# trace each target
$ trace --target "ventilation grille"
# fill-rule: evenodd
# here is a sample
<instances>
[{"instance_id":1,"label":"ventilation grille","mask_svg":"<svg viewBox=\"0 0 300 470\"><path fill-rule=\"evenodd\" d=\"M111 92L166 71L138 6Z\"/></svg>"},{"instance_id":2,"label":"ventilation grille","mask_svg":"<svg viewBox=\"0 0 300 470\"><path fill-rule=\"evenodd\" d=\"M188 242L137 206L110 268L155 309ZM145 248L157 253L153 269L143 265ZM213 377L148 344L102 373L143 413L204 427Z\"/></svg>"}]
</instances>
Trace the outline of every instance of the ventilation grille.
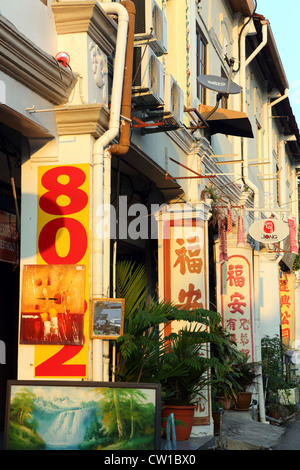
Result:
<instances>
[{"instance_id":1,"label":"ventilation grille","mask_svg":"<svg viewBox=\"0 0 300 470\"><path fill-rule=\"evenodd\" d=\"M136 0L134 1L136 10L135 25L135 34L146 33L146 8L145 1L147 0Z\"/></svg>"},{"instance_id":2,"label":"ventilation grille","mask_svg":"<svg viewBox=\"0 0 300 470\"><path fill-rule=\"evenodd\" d=\"M136 47L134 48L133 67L133 77L135 77L133 85L135 87L140 87L141 85L141 64L142 52L142 48L140 47Z\"/></svg>"},{"instance_id":3,"label":"ventilation grille","mask_svg":"<svg viewBox=\"0 0 300 470\"><path fill-rule=\"evenodd\" d=\"M135 0L136 15L135 20L135 39L136 45L146 44L149 39L150 46L156 54L159 56L167 52L167 25L166 16L158 5L155 0Z\"/></svg>"}]
</instances>

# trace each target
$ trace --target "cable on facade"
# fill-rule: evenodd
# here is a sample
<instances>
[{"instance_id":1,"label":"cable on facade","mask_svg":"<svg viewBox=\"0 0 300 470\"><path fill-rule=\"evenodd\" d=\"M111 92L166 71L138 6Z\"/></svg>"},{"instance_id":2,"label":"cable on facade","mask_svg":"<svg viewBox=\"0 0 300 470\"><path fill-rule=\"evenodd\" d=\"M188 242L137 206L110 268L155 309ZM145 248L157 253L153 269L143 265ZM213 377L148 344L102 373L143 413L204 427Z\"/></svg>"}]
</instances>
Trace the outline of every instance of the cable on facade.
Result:
<instances>
[{"instance_id":1,"label":"cable on facade","mask_svg":"<svg viewBox=\"0 0 300 470\"><path fill-rule=\"evenodd\" d=\"M243 26L239 34L238 43L239 58L238 61L239 64L237 69L232 71L234 72L232 73L238 73L240 69L240 49L241 39L243 31L245 28L247 26L254 16L256 12L257 6L257 0L254 0L255 4L255 6L254 10L252 14L249 18L248 20Z\"/></svg>"}]
</instances>

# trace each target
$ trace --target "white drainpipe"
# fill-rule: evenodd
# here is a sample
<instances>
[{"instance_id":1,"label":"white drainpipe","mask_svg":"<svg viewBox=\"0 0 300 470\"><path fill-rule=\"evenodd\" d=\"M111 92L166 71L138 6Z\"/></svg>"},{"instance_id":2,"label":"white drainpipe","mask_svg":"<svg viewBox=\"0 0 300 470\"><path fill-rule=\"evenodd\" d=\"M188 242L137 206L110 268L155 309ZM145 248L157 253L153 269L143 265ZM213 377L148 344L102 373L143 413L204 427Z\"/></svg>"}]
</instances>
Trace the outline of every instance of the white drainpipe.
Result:
<instances>
[{"instance_id":1,"label":"white drainpipe","mask_svg":"<svg viewBox=\"0 0 300 470\"><path fill-rule=\"evenodd\" d=\"M268 38L267 27L268 22L263 20L261 23L262 23L262 41L260 44L245 61L245 67L247 67L258 54L265 46L267 43Z\"/></svg>"},{"instance_id":2,"label":"white drainpipe","mask_svg":"<svg viewBox=\"0 0 300 470\"><path fill-rule=\"evenodd\" d=\"M241 56L240 79L240 83L243 88L243 92L242 107L241 111L246 112L246 98L245 94L246 92L246 68L251 62L267 43L267 31L268 23L263 21L262 28L262 41L261 43L246 60L245 44L245 40L248 32L248 28L245 28L243 35L243 41L241 41ZM254 194L254 207L258 207L259 201L258 197L259 195L259 191L257 187L249 178L248 155L248 147L246 139L242 137L242 155L244 170L244 178L245 184L251 188Z\"/></svg>"},{"instance_id":3,"label":"white drainpipe","mask_svg":"<svg viewBox=\"0 0 300 470\"><path fill-rule=\"evenodd\" d=\"M256 247L255 245L253 264L254 302L255 321L254 324L256 341L255 354L255 361L261 361L261 347L259 343L260 339L260 317L259 300L260 296L259 285L260 272L259 263L259 243L255 241ZM245 42L248 31L247 27L243 33L243 39L241 42L241 56L240 79L240 83L243 88L242 111L246 112L246 68L267 43L267 34L268 22L263 20L262 25L262 41L261 43L246 60ZM259 206L259 191L257 186L249 179L248 154L248 144L247 139L242 138L242 143L243 175L245 184L253 191L254 197L254 208ZM260 375L257 381L258 387L258 398L261 422L266 422L265 409L265 404L263 388L263 380L260 367ZM254 211L254 220L258 220L258 213Z\"/></svg>"},{"instance_id":4,"label":"white drainpipe","mask_svg":"<svg viewBox=\"0 0 300 470\"><path fill-rule=\"evenodd\" d=\"M110 112L109 129L100 137L95 141L93 149L92 183L93 187L92 222L93 226L92 243L92 297L105 297L103 280L104 268L103 260L104 254L104 237L103 224L96 224L100 209L104 202L104 185L109 184L104 169L104 153L109 151L104 149L116 138L119 132L124 70L129 17L126 8L118 3L101 3L100 5L107 14L114 14L118 16L118 24L117 41L114 65L111 106ZM98 339L93 339L93 380L103 380L103 341Z\"/></svg>"}]
</instances>

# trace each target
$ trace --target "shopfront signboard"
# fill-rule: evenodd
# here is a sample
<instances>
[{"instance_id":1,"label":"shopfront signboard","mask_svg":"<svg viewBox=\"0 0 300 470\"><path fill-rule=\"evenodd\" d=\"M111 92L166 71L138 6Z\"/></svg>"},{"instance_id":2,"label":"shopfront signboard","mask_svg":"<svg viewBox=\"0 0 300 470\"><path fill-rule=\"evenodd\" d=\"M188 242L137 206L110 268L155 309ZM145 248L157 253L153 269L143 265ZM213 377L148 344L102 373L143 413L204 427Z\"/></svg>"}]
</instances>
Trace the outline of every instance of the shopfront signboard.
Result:
<instances>
[{"instance_id":1,"label":"shopfront signboard","mask_svg":"<svg viewBox=\"0 0 300 470\"><path fill-rule=\"evenodd\" d=\"M231 333L232 340L236 343L237 349L249 357L250 360L254 360L253 333L253 310L252 306L253 298L252 263L252 254L251 250L235 249L229 247L228 254L228 261L219 265L218 282L218 288L219 294L218 298L219 302L218 308L222 316L223 326L227 331Z\"/></svg>"},{"instance_id":2,"label":"shopfront signboard","mask_svg":"<svg viewBox=\"0 0 300 470\"><path fill-rule=\"evenodd\" d=\"M256 222L251 225L249 229L249 233L253 239L262 243L267 244L272 244L277 243L285 239L289 234L289 228L288 224L278 220L274 219L262 219Z\"/></svg>"},{"instance_id":3,"label":"shopfront signboard","mask_svg":"<svg viewBox=\"0 0 300 470\"><path fill-rule=\"evenodd\" d=\"M163 298L173 303L178 307L186 310L190 310L200 308L207 308L207 287L206 244L205 221L185 215L179 211L174 218L166 216L162 223L162 230L161 235L163 239L159 241L159 245L162 249L162 254L159 259L163 262L163 291L161 294ZM205 398L199 397L194 416L194 425L200 425L209 424L210 420L209 401L209 394L207 388L200 391ZM186 324L182 321L174 321L166 326L165 331L166 337L172 332L178 333ZM208 357L208 347L204 344L203 351L203 356Z\"/></svg>"}]
</instances>

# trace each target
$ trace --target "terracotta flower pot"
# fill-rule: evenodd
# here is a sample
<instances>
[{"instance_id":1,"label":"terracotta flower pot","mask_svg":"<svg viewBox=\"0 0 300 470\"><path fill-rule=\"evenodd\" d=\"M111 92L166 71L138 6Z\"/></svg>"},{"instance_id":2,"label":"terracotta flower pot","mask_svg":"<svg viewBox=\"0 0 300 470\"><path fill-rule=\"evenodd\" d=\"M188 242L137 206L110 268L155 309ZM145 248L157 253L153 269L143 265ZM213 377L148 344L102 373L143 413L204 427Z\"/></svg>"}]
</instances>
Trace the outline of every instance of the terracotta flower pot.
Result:
<instances>
[{"instance_id":1,"label":"terracotta flower pot","mask_svg":"<svg viewBox=\"0 0 300 470\"><path fill-rule=\"evenodd\" d=\"M195 406L180 406L166 405L168 406L163 406L162 411L162 418L168 418L169 414L174 413L174 419L181 421L186 424L186 427L180 424L175 424L176 440L180 441L187 440L190 436L192 428L193 418L194 414ZM162 421L162 425L165 431L166 428L166 421ZM171 430L171 440L172 438L172 428Z\"/></svg>"},{"instance_id":2,"label":"terracotta flower pot","mask_svg":"<svg viewBox=\"0 0 300 470\"><path fill-rule=\"evenodd\" d=\"M241 411L248 411L249 407L251 403L252 396L252 392L239 392L237 393L236 404L236 410Z\"/></svg>"},{"instance_id":3,"label":"terracotta flower pot","mask_svg":"<svg viewBox=\"0 0 300 470\"><path fill-rule=\"evenodd\" d=\"M225 411L229 411L229 410L231 406L231 399L225 398L226 397L216 396L216 401L218 401L218 402L223 404L225 407Z\"/></svg>"}]
</instances>

